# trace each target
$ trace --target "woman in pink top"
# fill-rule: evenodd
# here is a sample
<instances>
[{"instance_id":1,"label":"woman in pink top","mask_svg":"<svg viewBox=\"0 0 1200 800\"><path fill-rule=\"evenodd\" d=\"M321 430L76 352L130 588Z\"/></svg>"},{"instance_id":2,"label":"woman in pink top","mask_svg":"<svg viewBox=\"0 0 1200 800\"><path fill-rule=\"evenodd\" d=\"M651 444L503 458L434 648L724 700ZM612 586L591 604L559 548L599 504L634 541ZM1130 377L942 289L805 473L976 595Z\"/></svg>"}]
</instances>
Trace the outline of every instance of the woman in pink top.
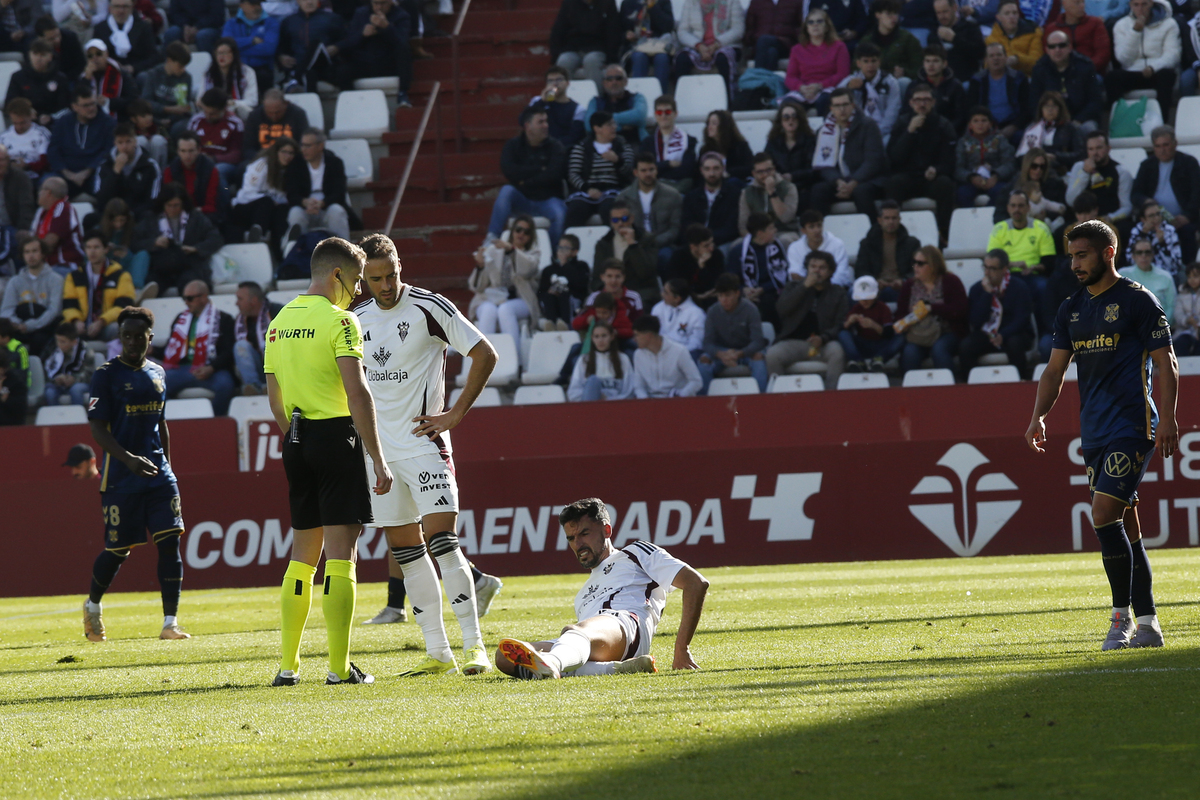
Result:
<instances>
[{"instance_id":1,"label":"woman in pink top","mask_svg":"<svg viewBox=\"0 0 1200 800\"><path fill-rule=\"evenodd\" d=\"M816 106L819 113L826 114L829 94L850 72L850 60L848 50L839 37L826 10L818 8L810 11L798 36L798 43L791 49L785 83L789 91L788 97L809 106Z\"/></svg>"}]
</instances>

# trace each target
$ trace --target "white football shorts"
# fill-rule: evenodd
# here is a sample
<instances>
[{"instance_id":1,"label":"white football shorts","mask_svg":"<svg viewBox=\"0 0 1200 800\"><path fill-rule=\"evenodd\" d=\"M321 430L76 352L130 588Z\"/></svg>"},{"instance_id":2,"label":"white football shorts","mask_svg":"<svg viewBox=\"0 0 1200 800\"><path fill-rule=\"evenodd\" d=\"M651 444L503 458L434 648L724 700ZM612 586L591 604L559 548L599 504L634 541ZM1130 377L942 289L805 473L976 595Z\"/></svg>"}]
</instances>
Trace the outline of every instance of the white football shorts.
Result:
<instances>
[{"instance_id":1,"label":"white football shorts","mask_svg":"<svg viewBox=\"0 0 1200 800\"><path fill-rule=\"evenodd\" d=\"M411 458L387 462L395 480L390 491L382 496L371 492L373 524L378 527L393 527L417 523L425 516L436 513L459 512L459 493L451 455L444 457L436 454L424 454ZM368 477L373 480L373 462L367 455Z\"/></svg>"},{"instance_id":2,"label":"white football shorts","mask_svg":"<svg viewBox=\"0 0 1200 800\"><path fill-rule=\"evenodd\" d=\"M625 632L626 650L621 660L625 660L639 656L646 655L650 652L652 641L656 628L648 609L637 613L625 610L602 609L600 615L614 616Z\"/></svg>"}]
</instances>

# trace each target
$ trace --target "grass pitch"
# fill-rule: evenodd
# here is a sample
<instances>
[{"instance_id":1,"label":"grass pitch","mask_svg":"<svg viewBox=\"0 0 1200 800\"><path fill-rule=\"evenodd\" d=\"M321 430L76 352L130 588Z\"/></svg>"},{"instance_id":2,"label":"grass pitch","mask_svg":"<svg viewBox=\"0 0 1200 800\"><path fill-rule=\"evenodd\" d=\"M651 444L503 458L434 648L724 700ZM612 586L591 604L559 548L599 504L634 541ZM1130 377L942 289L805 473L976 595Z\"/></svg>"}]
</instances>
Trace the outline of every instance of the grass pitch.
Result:
<instances>
[{"instance_id":1,"label":"grass pitch","mask_svg":"<svg viewBox=\"0 0 1200 800\"><path fill-rule=\"evenodd\" d=\"M416 624L355 628L352 658L379 679L374 686L324 687L324 633L319 598L314 597L298 688L269 688L277 664L277 588L184 592L181 621L196 638L183 642L158 641L158 595L113 593L105 601L109 643L91 645L82 639L78 596L0 600L0 798L177 798L181 797L398 798L948 798L971 797L1196 798L1200 793L1200 622L1197 618L1200 550L1153 552L1159 613L1169 645L1162 650L1100 653L1109 599L1097 554L704 570L713 585L693 650L703 672L670 671L679 597L672 597L654 645L660 674L525 683L499 677L402 680L393 676L423 655ZM545 639L567 622L582 575L509 579L482 627L491 647L502 636ZM360 585L358 619L370 617L384 602L384 584ZM448 613L452 642L459 631Z\"/></svg>"}]
</instances>

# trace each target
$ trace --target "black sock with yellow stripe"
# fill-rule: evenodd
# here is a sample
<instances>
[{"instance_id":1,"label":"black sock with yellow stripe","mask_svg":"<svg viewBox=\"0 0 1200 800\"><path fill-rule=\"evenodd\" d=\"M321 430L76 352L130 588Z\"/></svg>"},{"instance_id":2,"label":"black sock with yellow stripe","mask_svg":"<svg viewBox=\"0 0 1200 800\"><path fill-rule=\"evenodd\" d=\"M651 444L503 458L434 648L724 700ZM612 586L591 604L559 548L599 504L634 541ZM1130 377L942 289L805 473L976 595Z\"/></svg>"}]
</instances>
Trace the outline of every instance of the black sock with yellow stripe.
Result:
<instances>
[{"instance_id":1,"label":"black sock with yellow stripe","mask_svg":"<svg viewBox=\"0 0 1200 800\"><path fill-rule=\"evenodd\" d=\"M103 550L94 562L89 598L92 603L99 604L121 566L129 555L129 550L119 551Z\"/></svg>"}]
</instances>

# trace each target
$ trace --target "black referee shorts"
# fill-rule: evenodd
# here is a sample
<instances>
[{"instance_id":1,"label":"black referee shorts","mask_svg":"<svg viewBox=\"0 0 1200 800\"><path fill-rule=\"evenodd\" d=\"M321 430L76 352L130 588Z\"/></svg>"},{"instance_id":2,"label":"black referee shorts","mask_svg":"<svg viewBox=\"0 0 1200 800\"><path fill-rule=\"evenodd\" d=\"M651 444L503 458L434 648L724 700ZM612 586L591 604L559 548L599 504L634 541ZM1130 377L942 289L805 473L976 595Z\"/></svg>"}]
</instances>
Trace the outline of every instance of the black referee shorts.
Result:
<instances>
[{"instance_id":1,"label":"black referee shorts","mask_svg":"<svg viewBox=\"0 0 1200 800\"><path fill-rule=\"evenodd\" d=\"M289 485L289 505L294 529L310 529L331 525L354 525L367 524L373 521L370 493L362 442L350 417L327 419L301 419L299 425L299 443L293 443L290 436L284 436L282 458Z\"/></svg>"}]
</instances>

